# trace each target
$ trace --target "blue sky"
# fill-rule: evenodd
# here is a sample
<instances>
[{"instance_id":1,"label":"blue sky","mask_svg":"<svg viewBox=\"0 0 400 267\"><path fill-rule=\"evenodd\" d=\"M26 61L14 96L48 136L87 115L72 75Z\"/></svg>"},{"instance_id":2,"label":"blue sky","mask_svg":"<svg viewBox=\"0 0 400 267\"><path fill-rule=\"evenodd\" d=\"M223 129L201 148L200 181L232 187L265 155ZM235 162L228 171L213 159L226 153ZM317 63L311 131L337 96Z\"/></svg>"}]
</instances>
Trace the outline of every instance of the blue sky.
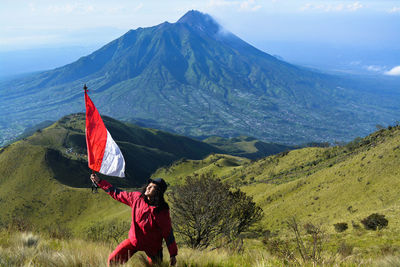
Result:
<instances>
[{"instance_id":1,"label":"blue sky","mask_svg":"<svg viewBox=\"0 0 400 267\"><path fill-rule=\"evenodd\" d=\"M398 50L400 46L400 1L386 0L242 0L164 0L160 1L146 0L82 0L78 1L54 0L0 0L0 51L65 46L86 46L91 47L100 46L118 37L130 29L153 26L165 21L174 22L189 10L194 9L210 14L223 26L246 41L262 49L272 49L272 43L302 44L307 43L321 46L340 47L344 46L365 51L387 51ZM400 70L394 68L400 65L400 57L397 64L393 61L384 68L386 74L400 74ZM383 66L375 65L376 69Z\"/></svg>"}]
</instances>

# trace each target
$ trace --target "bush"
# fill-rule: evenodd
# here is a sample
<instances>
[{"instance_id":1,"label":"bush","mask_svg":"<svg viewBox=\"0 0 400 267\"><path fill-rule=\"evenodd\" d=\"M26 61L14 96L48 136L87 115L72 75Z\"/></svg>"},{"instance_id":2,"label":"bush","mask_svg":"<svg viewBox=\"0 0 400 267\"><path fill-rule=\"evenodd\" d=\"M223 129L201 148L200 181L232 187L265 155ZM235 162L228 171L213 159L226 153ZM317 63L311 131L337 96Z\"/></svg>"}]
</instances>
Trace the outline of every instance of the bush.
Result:
<instances>
[{"instance_id":1,"label":"bush","mask_svg":"<svg viewBox=\"0 0 400 267\"><path fill-rule=\"evenodd\" d=\"M374 213L363 219L361 222L367 230L374 230L381 229L387 226L388 225L388 221L385 217L385 215L377 214L379 213Z\"/></svg>"},{"instance_id":2,"label":"bush","mask_svg":"<svg viewBox=\"0 0 400 267\"><path fill-rule=\"evenodd\" d=\"M185 184L176 186L169 192L169 200L171 203L171 210L172 220L175 232L181 235L185 243L192 248L205 248L218 239L223 239L229 243L238 238L241 233L249 229L252 224L261 219L262 215L262 209L255 204L250 197L238 189L233 190L230 186L213 177L202 175L203 176L189 177L186 178Z\"/></svg>"},{"instance_id":3,"label":"bush","mask_svg":"<svg viewBox=\"0 0 400 267\"><path fill-rule=\"evenodd\" d=\"M343 232L348 229L348 224L344 222L342 223L338 223L334 224L334 227L337 232Z\"/></svg>"}]
</instances>

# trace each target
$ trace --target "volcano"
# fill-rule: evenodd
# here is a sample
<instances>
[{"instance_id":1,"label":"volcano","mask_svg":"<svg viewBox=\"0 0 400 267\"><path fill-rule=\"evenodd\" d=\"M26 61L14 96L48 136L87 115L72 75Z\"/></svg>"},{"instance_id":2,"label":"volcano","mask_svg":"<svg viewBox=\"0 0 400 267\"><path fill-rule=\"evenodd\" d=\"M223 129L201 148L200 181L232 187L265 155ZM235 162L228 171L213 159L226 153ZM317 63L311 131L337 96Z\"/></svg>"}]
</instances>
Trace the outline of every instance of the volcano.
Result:
<instances>
[{"instance_id":1,"label":"volcano","mask_svg":"<svg viewBox=\"0 0 400 267\"><path fill-rule=\"evenodd\" d=\"M11 132L16 134L23 129L46 120L56 120L64 115L84 111L82 85L87 84L92 98L101 113L119 119L192 137L203 138L210 136L232 137L242 135L252 136L265 141L292 144L311 142L332 142L336 140L346 140L365 135L372 131L376 124L387 124L399 117L399 95L387 95L374 91L366 91L342 78L313 71L287 63L252 46L222 27L209 15L193 10L188 12L175 23L164 22L156 26L132 30L89 55L62 67L30 75L17 80L0 83L0 103L4 108L0 110L1 133Z\"/></svg>"}]
</instances>

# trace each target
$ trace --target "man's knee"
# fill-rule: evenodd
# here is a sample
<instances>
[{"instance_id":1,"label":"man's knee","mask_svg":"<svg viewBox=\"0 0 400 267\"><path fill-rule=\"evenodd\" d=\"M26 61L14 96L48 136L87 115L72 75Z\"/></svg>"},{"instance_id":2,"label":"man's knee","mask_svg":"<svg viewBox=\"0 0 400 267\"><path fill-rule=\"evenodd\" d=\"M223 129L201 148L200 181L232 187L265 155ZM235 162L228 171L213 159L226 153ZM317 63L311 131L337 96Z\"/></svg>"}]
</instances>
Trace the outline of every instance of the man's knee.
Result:
<instances>
[{"instance_id":1,"label":"man's knee","mask_svg":"<svg viewBox=\"0 0 400 267\"><path fill-rule=\"evenodd\" d=\"M110 255L109 254L108 265L111 266L126 263L129 259L137 250L133 247L128 239L124 241L120 244L118 246Z\"/></svg>"}]
</instances>

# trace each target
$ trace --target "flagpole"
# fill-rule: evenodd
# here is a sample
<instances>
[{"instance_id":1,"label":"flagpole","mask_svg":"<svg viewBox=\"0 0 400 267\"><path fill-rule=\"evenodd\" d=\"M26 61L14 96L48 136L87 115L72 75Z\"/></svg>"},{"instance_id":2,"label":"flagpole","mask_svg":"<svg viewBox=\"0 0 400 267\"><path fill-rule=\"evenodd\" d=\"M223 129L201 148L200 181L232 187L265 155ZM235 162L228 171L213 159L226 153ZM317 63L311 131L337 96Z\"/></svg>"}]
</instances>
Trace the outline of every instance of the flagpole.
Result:
<instances>
[{"instance_id":1,"label":"flagpole","mask_svg":"<svg viewBox=\"0 0 400 267\"><path fill-rule=\"evenodd\" d=\"M92 182L92 187L91 185L92 193L98 193L98 186L93 180ZM96 173L93 169L92 172L92 174L96 175Z\"/></svg>"},{"instance_id":2,"label":"flagpole","mask_svg":"<svg viewBox=\"0 0 400 267\"><path fill-rule=\"evenodd\" d=\"M88 166L94 176L97 172L106 175L121 177L125 177L125 161L120 149L111 136L106 127L97 109L88 94L89 91L85 83L83 88L85 97L86 117L85 135L86 139L88 158ZM96 193L98 187L95 181L93 182L92 191Z\"/></svg>"},{"instance_id":3,"label":"flagpole","mask_svg":"<svg viewBox=\"0 0 400 267\"><path fill-rule=\"evenodd\" d=\"M98 185L93 181L92 180L92 185L91 187L92 193L98 193L97 188L98 190ZM85 83L83 89L84 89L84 93L87 94L88 90L89 91L87 86L86 85ZM92 174L96 175L96 173L92 168Z\"/></svg>"}]
</instances>

